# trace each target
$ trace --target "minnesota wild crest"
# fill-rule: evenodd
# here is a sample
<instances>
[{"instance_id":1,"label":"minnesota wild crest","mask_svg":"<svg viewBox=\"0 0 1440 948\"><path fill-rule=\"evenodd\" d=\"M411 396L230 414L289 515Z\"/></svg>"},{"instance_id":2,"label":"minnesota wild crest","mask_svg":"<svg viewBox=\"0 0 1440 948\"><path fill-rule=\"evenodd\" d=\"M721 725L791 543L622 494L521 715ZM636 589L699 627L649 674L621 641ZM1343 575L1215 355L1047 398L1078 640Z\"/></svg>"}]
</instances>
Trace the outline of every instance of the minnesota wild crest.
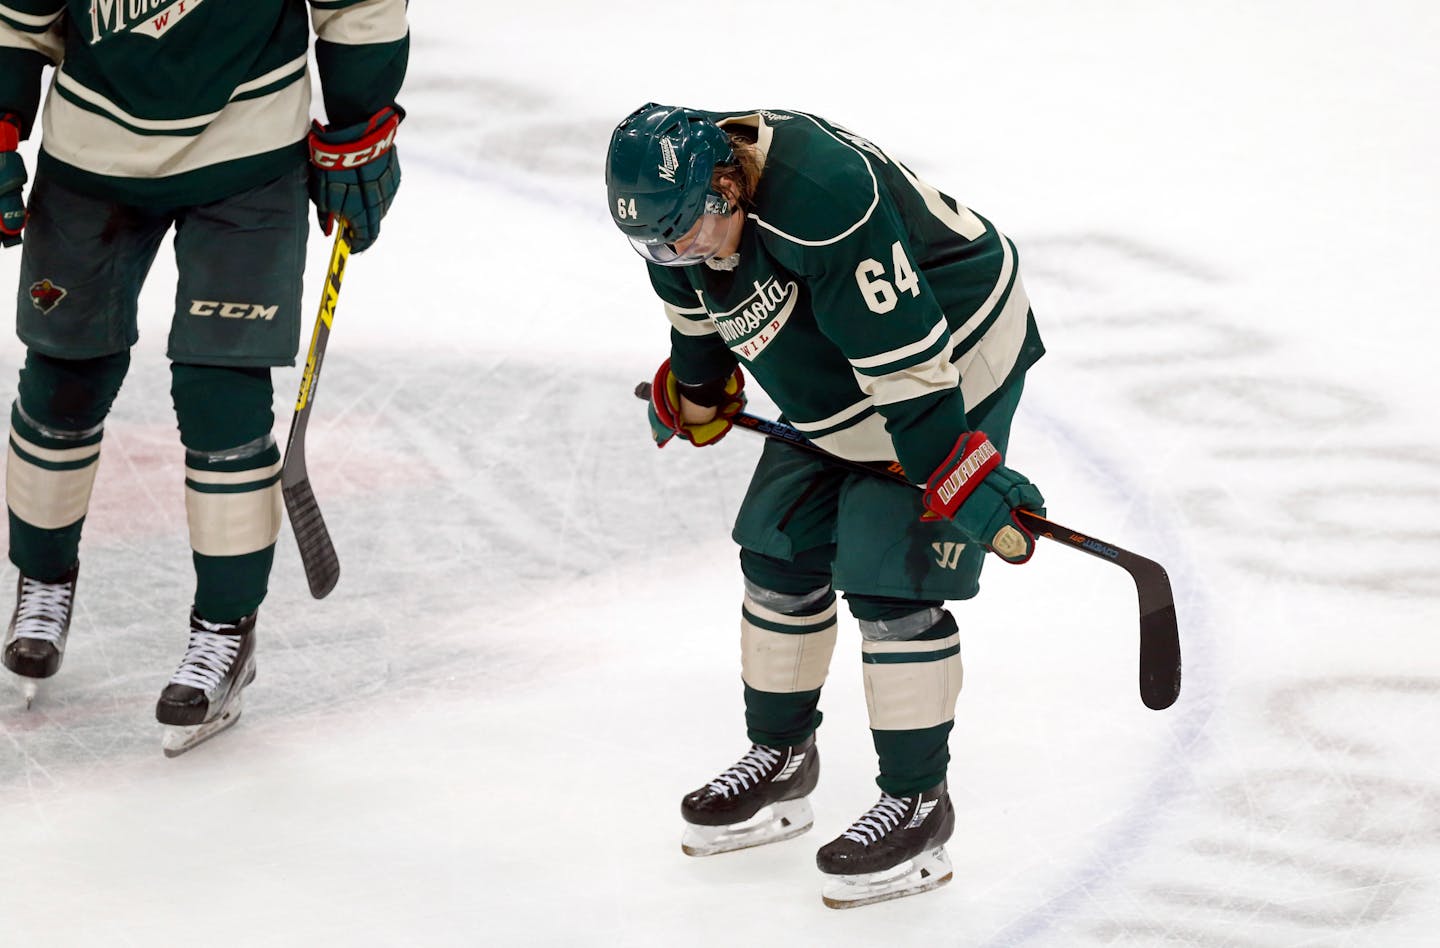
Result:
<instances>
[{"instance_id":1,"label":"minnesota wild crest","mask_svg":"<svg viewBox=\"0 0 1440 948\"><path fill-rule=\"evenodd\" d=\"M91 0L90 9L91 45L96 44L107 38L125 32L133 33L158 39L182 19L201 4L204 0Z\"/></svg>"}]
</instances>

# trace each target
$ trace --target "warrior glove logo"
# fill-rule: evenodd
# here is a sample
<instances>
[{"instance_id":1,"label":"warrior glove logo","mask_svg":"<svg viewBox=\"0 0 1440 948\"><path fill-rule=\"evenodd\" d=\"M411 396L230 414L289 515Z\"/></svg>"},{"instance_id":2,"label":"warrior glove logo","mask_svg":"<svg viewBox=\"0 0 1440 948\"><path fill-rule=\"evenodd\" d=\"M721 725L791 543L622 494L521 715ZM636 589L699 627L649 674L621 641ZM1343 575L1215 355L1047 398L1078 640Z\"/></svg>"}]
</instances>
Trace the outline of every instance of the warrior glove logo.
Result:
<instances>
[{"instance_id":1,"label":"warrior glove logo","mask_svg":"<svg viewBox=\"0 0 1440 948\"><path fill-rule=\"evenodd\" d=\"M42 313L48 315L63 299L68 294L65 289L54 284L47 278L31 284L29 288L29 294L33 305Z\"/></svg>"}]
</instances>

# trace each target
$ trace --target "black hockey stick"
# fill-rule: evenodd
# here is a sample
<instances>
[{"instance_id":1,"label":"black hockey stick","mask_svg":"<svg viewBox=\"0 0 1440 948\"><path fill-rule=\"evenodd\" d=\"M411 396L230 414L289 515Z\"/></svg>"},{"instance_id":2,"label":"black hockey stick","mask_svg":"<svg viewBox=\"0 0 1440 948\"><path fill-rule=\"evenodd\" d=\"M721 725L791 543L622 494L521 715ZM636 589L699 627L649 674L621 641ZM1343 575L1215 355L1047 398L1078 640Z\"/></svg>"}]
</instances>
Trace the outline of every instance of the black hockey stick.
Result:
<instances>
[{"instance_id":1,"label":"black hockey stick","mask_svg":"<svg viewBox=\"0 0 1440 948\"><path fill-rule=\"evenodd\" d=\"M319 376L350 247L347 230L343 223L337 230L318 314L316 319L289 434L281 478L283 496L312 596L318 599L330 594L338 581L340 567L335 549L310 485L304 450L310 410L317 393Z\"/></svg>"},{"instance_id":2,"label":"black hockey stick","mask_svg":"<svg viewBox=\"0 0 1440 948\"><path fill-rule=\"evenodd\" d=\"M1177 619L1171 586L1164 568L1157 562L1066 527L1026 510L1016 510L1017 518L1035 534L1117 565L1126 570L1135 582L1140 608L1139 687L1143 704L1154 710L1165 710L1177 700L1181 685L1181 657ZM871 475L890 479L918 490L924 488L911 482L897 462L889 464L857 462L834 455L810 441L804 434L789 425L742 412L730 419L737 426L822 456L835 465ZM643 381L635 389L636 397L649 402L651 384Z\"/></svg>"}]
</instances>

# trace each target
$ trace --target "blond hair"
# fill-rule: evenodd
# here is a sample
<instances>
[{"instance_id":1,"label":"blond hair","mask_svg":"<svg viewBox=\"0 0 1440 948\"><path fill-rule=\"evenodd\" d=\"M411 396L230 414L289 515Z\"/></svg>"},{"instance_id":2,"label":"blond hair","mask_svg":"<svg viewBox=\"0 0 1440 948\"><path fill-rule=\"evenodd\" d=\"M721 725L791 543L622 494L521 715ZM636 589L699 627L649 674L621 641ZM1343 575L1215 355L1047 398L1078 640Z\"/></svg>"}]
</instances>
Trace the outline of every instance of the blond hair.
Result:
<instances>
[{"instance_id":1,"label":"blond hair","mask_svg":"<svg viewBox=\"0 0 1440 948\"><path fill-rule=\"evenodd\" d=\"M763 155L752 138L733 132L727 132L733 154L733 160L716 166L712 175L712 189L718 190L721 180L728 180L733 184L738 194L737 204L740 210L749 212L753 207L755 194L758 188L763 166Z\"/></svg>"}]
</instances>

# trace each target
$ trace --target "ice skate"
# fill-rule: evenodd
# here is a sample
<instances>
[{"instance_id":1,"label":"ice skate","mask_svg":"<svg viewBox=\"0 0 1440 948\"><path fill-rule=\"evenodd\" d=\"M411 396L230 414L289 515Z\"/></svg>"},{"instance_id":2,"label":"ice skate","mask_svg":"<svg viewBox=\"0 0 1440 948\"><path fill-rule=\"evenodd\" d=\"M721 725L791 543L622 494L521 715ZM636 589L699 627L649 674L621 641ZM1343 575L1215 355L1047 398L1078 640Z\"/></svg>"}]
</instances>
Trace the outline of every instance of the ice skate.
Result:
<instances>
[{"instance_id":1,"label":"ice skate","mask_svg":"<svg viewBox=\"0 0 1440 948\"><path fill-rule=\"evenodd\" d=\"M885 792L874 806L839 837L817 852L817 864L827 878L821 896L828 907L842 909L913 895L939 887L952 879L951 865L944 846L954 830L954 815L945 780L921 795L896 798Z\"/></svg>"},{"instance_id":2,"label":"ice skate","mask_svg":"<svg viewBox=\"0 0 1440 948\"><path fill-rule=\"evenodd\" d=\"M56 674L62 662L72 616L78 564L56 582L44 582L22 575L18 578L16 604L4 643L3 662L6 668L19 677L27 710L31 707L39 691L40 683Z\"/></svg>"},{"instance_id":3,"label":"ice skate","mask_svg":"<svg viewBox=\"0 0 1440 948\"><path fill-rule=\"evenodd\" d=\"M156 719L167 726L162 748L167 757L178 756L232 726L241 714L241 692L255 678L254 639L255 613L233 623L215 623L202 619L192 611L189 643L184 658L162 693L156 707Z\"/></svg>"},{"instance_id":4,"label":"ice skate","mask_svg":"<svg viewBox=\"0 0 1440 948\"><path fill-rule=\"evenodd\" d=\"M793 838L810 829L814 818L808 798L819 778L819 759L812 734L802 744L788 747L770 747L754 743L740 761L682 800L682 815L687 825L682 840L682 851L688 855L701 856L729 852Z\"/></svg>"}]
</instances>

